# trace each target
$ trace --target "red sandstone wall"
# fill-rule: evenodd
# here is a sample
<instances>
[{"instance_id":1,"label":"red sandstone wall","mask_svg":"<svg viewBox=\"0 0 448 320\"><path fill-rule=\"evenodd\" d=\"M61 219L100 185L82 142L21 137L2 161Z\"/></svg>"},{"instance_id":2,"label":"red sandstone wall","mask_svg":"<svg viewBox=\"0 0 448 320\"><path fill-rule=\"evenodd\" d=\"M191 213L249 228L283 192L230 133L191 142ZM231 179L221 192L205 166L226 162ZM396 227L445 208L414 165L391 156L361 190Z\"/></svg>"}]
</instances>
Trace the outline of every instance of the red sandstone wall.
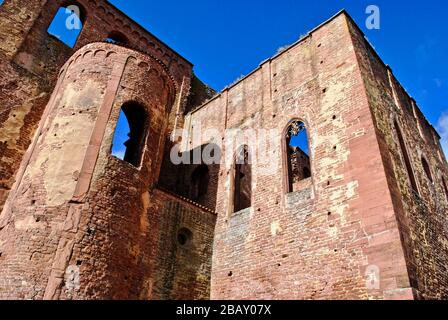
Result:
<instances>
[{"instance_id":1,"label":"red sandstone wall","mask_svg":"<svg viewBox=\"0 0 448 320\"><path fill-rule=\"evenodd\" d=\"M29 0L31 1L5 0L0 9L0 60L1 64L0 83L0 98L2 102L0 117L0 194L0 210L14 182L14 177L21 162L22 158L32 139L45 106L53 89L61 67L76 50L91 42L105 40L112 31L122 32L128 39L128 46L149 54L165 64L179 89L170 117L170 128L182 125L181 116L187 106L192 74L192 65L150 33L144 29L106 1L79 0L70 2L59 0L45 1ZM80 6L85 14L84 26L74 49L68 47L46 31L61 4L75 4ZM205 90L197 89L199 100Z\"/></svg>"},{"instance_id":2,"label":"red sandstone wall","mask_svg":"<svg viewBox=\"0 0 448 320\"><path fill-rule=\"evenodd\" d=\"M358 29L352 25L351 31L355 40L357 55L361 66L369 100L374 118L376 128L396 214L401 233L403 247L406 253L407 265L412 286L415 290L417 298L438 299L446 299L448 295L447 287L448 281L446 266L448 260L447 233L447 225L448 199L442 183L442 177L448 177L447 163L440 145L438 134L425 118L416 104L394 77L391 70L387 68L365 39ZM410 181L406 170L397 135L394 129L394 119L399 124L411 161L413 172L417 182L418 194L412 191ZM429 180L424 171L421 159L422 155L427 159L435 183Z\"/></svg>"},{"instance_id":3,"label":"red sandstone wall","mask_svg":"<svg viewBox=\"0 0 448 320\"><path fill-rule=\"evenodd\" d=\"M216 209L217 197L217 189L219 180L220 168L220 164L213 164L207 165L209 176L209 181L207 187L207 192L199 199L194 199L192 196L192 180L195 170L202 164L187 164L175 165L171 162L170 153L172 146L171 144L167 144L165 157L162 166L159 182L159 186L164 189L191 200L203 206L212 210ZM190 157L193 154L189 154Z\"/></svg>"},{"instance_id":4,"label":"red sandstone wall","mask_svg":"<svg viewBox=\"0 0 448 320\"><path fill-rule=\"evenodd\" d=\"M38 18L42 6L41 1L18 1L6 0L0 8L0 99L2 103L0 114L0 142L1 146L0 159L0 211L14 182L14 176L18 169L23 156L32 139L43 111L47 103L54 84L49 78L54 79L57 71L52 72L47 69L45 75L35 75L12 61L17 51L29 30ZM49 50L46 56L48 66L54 62L54 57L66 55L62 43L54 43L53 50Z\"/></svg>"},{"instance_id":5,"label":"red sandstone wall","mask_svg":"<svg viewBox=\"0 0 448 320\"><path fill-rule=\"evenodd\" d=\"M250 75L183 119L190 87L191 69L183 70L173 52L164 53L164 45L153 39L111 7L102 2L81 1L85 8L98 11L90 15L77 47L107 35L96 18L108 19L114 27L124 28L140 50L149 50L157 59L118 46L96 43L82 47L60 73L57 66L66 60L47 60L44 45L55 42L42 31L57 9L56 1L40 12L36 1L28 4L36 9L30 17L18 14L16 1L6 0L0 15L0 36L11 50L3 50L2 59L13 59L23 67L44 77L60 76L35 142L17 175L19 181L0 220L0 298L123 299L204 299L209 298L242 299L257 298L293 299L446 298L446 239L444 234L446 202L442 197L440 179L446 173L446 161L441 154L437 136L397 83L395 100L384 69L346 15L339 15L284 52L264 63ZM282 131L292 118L299 118L306 123L310 140L312 179L302 184L298 192L286 194L281 149L274 150L272 162L279 164L275 171L264 175L260 166L253 166L252 208L236 213L231 213L232 171L229 166L218 166L213 176L209 196L202 204L218 213L213 249L213 265L210 259L216 217L207 210L156 188L162 175L178 175L175 171L161 169L167 130L184 125L191 133L196 126L218 129L217 139L197 142L190 137L184 143L183 151L199 148L206 143L219 143L228 128L277 128L279 146ZM136 168L110 156L112 138L121 105L128 100L137 100L146 106L151 117L142 168ZM45 98L36 80L13 64L1 67L15 79L26 77L20 86L2 78L2 85L8 89L8 116L1 118L0 125L13 121L15 104L26 104L23 96L15 97L19 90L32 88L42 100L18 117L24 123L19 135L7 135L8 141L23 141L20 152L5 160L15 165L28 144ZM410 148L418 151L412 156L420 193L420 197L410 194L395 137L390 129L390 113L397 115ZM366 269L376 266L380 271L380 289L368 289ZM433 171L435 184L428 183L418 162L421 153L426 155ZM193 240L188 247L178 246L177 232L187 227L193 232ZM13 12L25 22L23 38L17 23L4 33L5 17L11 18ZM192 166L180 173L187 179ZM2 176L2 189L11 178ZM187 192L187 185L181 185L179 193ZM58 57L64 56L54 43ZM232 155L234 151L220 148ZM168 179L171 187L177 183Z\"/></svg>"},{"instance_id":6,"label":"red sandstone wall","mask_svg":"<svg viewBox=\"0 0 448 320\"><path fill-rule=\"evenodd\" d=\"M188 115L185 121L187 131L200 124L203 129L216 128L221 132L217 139L221 139L226 128L277 128L279 146L282 132L291 119L298 118L306 123L310 141L312 180L296 193L286 194L281 148L274 150L272 162L278 162L277 170L269 175L263 175L261 166L253 166L252 208L231 214L232 175L230 168L221 166L217 191L216 209L218 213L213 258L211 298L216 299L322 299L413 298L396 219L369 105L345 14L340 14L291 48L264 63L250 75L224 92L201 108ZM367 289L366 269L373 266L382 270L379 290ZM185 146L186 150L195 148L199 145L189 138Z\"/></svg>"},{"instance_id":7,"label":"red sandstone wall","mask_svg":"<svg viewBox=\"0 0 448 320\"><path fill-rule=\"evenodd\" d=\"M208 300L210 296L210 284L214 230L216 215L211 211L202 209L179 198L163 191L156 191L150 217L150 221L157 225L158 237L155 247L155 255L152 299L169 300ZM192 237L184 246L178 242L178 234L184 227L192 232Z\"/></svg>"},{"instance_id":8,"label":"red sandstone wall","mask_svg":"<svg viewBox=\"0 0 448 320\"><path fill-rule=\"evenodd\" d=\"M190 76L192 65L186 60L167 46L153 35L144 29L106 1L81 0L77 1L65 1L61 0L43 1L30 0L25 2L17 0L5 0L0 10L0 36L3 41L0 48L10 57L14 57L19 64L32 71L43 76L50 76L54 75L74 51L63 44L56 38L48 34L47 30L61 4L78 5L85 14L84 26L74 49L75 50L93 41L104 41L112 31L117 31L125 35L129 41L129 45L152 55L167 65L177 81L181 84L184 76Z\"/></svg>"},{"instance_id":9,"label":"red sandstone wall","mask_svg":"<svg viewBox=\"0 0 448 320\"><path fill-rule=\"evenodd\" d=\"M30 156L23 164L23 177L19 171L17 188L10 195L7 207L1 217L0 239L2 255L0 263L0 298L77 298L147 298L151 296L152 265L156 248L154 242L158 232L153 232L148 210L152 201L151 191L158 178L170 108L174 103L177 88L166 67L155 59L115 45L98 43L85 46L72 57L64 67L52 98L47 108L37 142L29 151ZM112 137L122 104L127 101L136 101L145 105L148 116L147 135L141 169L110 156ZM74 267L79 269L80 286L66 276Z\"/></svg>"},{"instance_id":10,"label":"red sandstone wall","mask_svg":"<svg viewBox=\"0 0 448 320\"><path fill-rule=\"evenodd\" d=\"M0 53L0 99L2 103L0 111L0 212L11 188L12 188L14 175L20 165L20 161L28 146L31 141L41 115L44 109L49 97L50 88L47 83L34 76L31 75L16 65L6 62L6 57Z\"/></svg>"}]
</instances>

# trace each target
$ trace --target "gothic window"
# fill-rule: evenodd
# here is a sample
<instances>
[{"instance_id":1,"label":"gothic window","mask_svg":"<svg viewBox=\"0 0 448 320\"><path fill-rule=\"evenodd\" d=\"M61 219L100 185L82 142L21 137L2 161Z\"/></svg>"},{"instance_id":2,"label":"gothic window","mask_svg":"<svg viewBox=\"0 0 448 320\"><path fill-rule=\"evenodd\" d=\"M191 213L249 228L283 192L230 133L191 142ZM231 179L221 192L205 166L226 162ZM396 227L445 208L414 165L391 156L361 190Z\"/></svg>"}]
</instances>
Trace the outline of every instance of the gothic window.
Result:
<instances>
[{"instance_id":1,"label":"gothic window","mask_svg":"<svg viewBox=\"0 0 448 320\"><path fill-rule=\"evenodd\" d=\"M433 179L431 171L428 163L426 159L422 156L422 158L421 159L423 168L427 177L432 184L433 180Z\"/></svg>"},{"instance_id":2,"label":"gothic window","mask_svg":"<svg viewBox=\"0 0 448 320\"><path fill-rule=\"evenodd\" d=\"M409 157L403 137L402 133L398 124L395 120L394 125L396 133L398 138L401 151L405 164L405 165L411 185L412 189L416 192L418 192L416 181L413 172L410 159Z\"/></svg>"},{"instance_id":3,"label":"gothic window","mask_svg":"<svg viewBox=\"0 0 448 320\"><path fill-rule=\"evenodd\" d=\"M128 44L128 40L126 36L119 32L115 31L114 31L109 34L110 35L106 38L106 42L117 44L121 44L126 45Z\"/></svg>"},{"instance_id":4,"label":"gothic window","mask_svg":"<svg viewBox=\"0 0 448 320\"><path fill-rule=\"evenodd\" d=\"M299 190L300 181L311 178L311 166L309 152L308 137L306 127L303 121L293 120L287 128L285 136L286 142L286 150L285 150L287 161L287 172L288 192L294 192Z\"/></svg>"},{"instance_id":5,"label":"gothic window","mask_svg":"<svg viewBox=\"0 0 448 320\"><path fill-rule=\"evenodd\" d=\"M249 151L247 144L238 149L235 160L235 166L234 189L234 212L237 212L247 208L251 207L252 195L252 176Z\"/></svg>"},{"instance_id":6,"label":"gothic window","mask_svg":"<svg viewBox=\"0 0 448 320\"><path fill-rule=\"evenodd\" d=\"M146 114L144 107L137 103L133 102L129 102L124 104L121 109L120 115L115 132L114 137L112 151L112 155L133 165L139 168L144 148L145 140Z\"/></svg>"},{"instance_id":7,"label":"gothic window","mask_svg":"<svg viewBox=\"0 0 448 320\"><path fill-rule=\"evenodd\" d=\"M75 4L66 6L60 7L53 19L47 31L50 34L57 38L62 42L71 48L75 46L77 40L82 30L85 20L85 16L84 11L81 6Z\"/></svg>"},{"instance_id":8,"label":"gothic window","mask_svg":"<svg viewBox=\"0 0 448 320\"><path fill-rule=\"evenodd\" d=\"M206 195L208 190L208 186L210 177L208 167L205 165L199 165L193 172L191 176L191 183L190 196L193 201L200 202Z\"/></svg>"}]
</instances>

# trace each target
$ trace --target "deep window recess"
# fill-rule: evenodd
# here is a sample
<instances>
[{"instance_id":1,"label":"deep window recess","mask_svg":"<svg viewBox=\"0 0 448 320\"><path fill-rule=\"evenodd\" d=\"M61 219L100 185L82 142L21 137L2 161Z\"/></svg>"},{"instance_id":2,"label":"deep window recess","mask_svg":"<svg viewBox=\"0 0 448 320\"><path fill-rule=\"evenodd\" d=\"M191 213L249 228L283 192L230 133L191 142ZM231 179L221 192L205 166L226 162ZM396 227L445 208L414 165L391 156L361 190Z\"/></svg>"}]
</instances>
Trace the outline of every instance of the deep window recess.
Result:
<instances>
[{"instance_id":1,"label":"deep window recess","mask_svg":"<svg viewBox=\"0 0 448 320\"><path fill-rule=\"evenodd\" d=\"M128 44L128 40L127 37L122 34L122 33L114 31L113 33L112 31L106 39L106 42L117 44L121 44L126 45Z\"/></svg>"},{"instance_id":2,"label":"deep window recess","mask_svg":"<svg viewBox=\"0 0 448 320\"><path fill-rule=\"evenodd\" d=\"M309 152L308 137L305 125L302 121L295 120L288 126L285 137L286 141L286 146L287 168L288 192L293 192L298 191L300 182L311 177L311 168Z\"/></svg>"},{"instance_id":3,"label":"deep window recess","mask_svg":"<svg viewBox=\"0 0 448 320\"><path fill-rule=\"evenodd\" d=\"M199 165L193 172L191 176L191 184L190 195L191 199L197 202L202 201L207 194L208 187L210 176L208 167L205 165Z\"/></svg>"},{"instance_id":4,"label":"deep window recess","mask_svg":"<svg viewBox=\"0 0 448 320\"><path fill-rule=\"evenodd\" d=\"M412 189L416 192L418 193L418 190L415 177L413 173L413 172L410 160L403 137L402 133L399 126L397 122L395 120L394 124L395 130L398 138L401 151L402 155L404 159L405 165L411 185Z\"/></svg>"},{"instance_id":5,"label":"deep window recess","mask_svg":"<svg viewBox=\"0 0 448 320\"><path fill-rule=\"evenodd\" d=\"M234 213L251 207L252 193L252 175L251 168L249 150L246 145L239 148L236 155L235 162L234 192Z\"/></svg>"},{"instance_id":6,"label":"deep window recess","mask_svg":"<svg viewBox=\"0 0 448 320\"><path fill-rule=\"evenodd\" d=\"M432 184L433 180L432 175L429 165L427 161L423 156L421 159L423 168L427 177L430 181Z\"/></svg>"},{"instance_id":7,"label":"deep window recess","mask_svg":"<svg viewBox=\"0 0 448 320\"><path fill-rule=\"evenodd\" d=\"M81 32L85 21L85 16L82 8L78 5L72 5L64 7L60 7L53 19L47 31L50 34L57 38L62 42L71 48L74 47Z\"/></svg>"},{"instance_id":8,"label":"deep window recess","mask_svg":"<svg viewBox=\"0 0 448 320\"><path fill-rule=\"evenodd\" d=\"M112 155L133 165L139 168L144 148L145 138L145 130L147 119L146 113L144 107L137 103L131 102L123 105L120 114L114 136L112 148Z\"/></svg>"}]
</instances>

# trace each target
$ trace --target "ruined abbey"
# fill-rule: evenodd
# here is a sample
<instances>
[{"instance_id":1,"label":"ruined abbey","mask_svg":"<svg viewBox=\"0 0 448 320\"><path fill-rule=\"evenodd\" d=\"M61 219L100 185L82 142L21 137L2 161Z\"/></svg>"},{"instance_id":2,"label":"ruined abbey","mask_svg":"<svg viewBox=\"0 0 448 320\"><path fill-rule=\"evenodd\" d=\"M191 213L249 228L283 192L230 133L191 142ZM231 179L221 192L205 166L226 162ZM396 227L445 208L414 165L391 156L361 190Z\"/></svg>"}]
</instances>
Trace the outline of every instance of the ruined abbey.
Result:
<instances>
[{"instance_id":1,"label":"ruined abbey","mask_svg":"<svg viewBox=\"0 0 448 320\"><path fill-rule=\"evenodd\" d=\"M139 299L143 300L214 299L448 299L448 166L439 141L439 135L366 39L360 28L343 10L261 65L254 71L217 94L194 75L192 64L105 0L4 0L0 10L0 299ZM59 9L73 5L79 7L83 27L73 49L46 31ZM111 154L119 114L125 114L130 130L124 158ZM262 156L257 155L261 138L235 138L235 143L227 143L229 132L258 133L262 130L268 131L270 149ZM302 134L306 145L292 143ZM205 161L204 153L217 161ZM178 163L172 159L192 160ZM214 133L196 135L197 131Z\"/></svg>"}]
</instances>

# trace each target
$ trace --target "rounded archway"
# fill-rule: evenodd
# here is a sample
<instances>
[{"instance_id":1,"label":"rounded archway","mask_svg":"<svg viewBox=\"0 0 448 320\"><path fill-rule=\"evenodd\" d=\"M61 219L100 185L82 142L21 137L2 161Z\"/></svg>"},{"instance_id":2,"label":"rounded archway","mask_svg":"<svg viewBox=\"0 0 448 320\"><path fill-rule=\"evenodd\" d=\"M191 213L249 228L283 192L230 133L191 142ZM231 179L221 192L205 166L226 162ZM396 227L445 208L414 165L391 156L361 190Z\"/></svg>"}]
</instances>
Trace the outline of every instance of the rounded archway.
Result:
<instances>
[{"instance_id":1,"label":"rounded archway","mask_svg":"<svg viewBox=\"0 0 448 320\"><path fill-rule=\"evenodd\" d=\"M122 160L131 164L136 167L139 167L144 149L144 145L146 138L147 116L145 108L140 104L136 102L128 102L122 105L113 140L112 149L112 155L113 155Z\"/></svg>"},{"instance_id":2,"label":"rounded archway","mask_svg":"<svg viewBox=\"0 0 448 320\"><path fill-rule=\"evenodd\" d=\"M128 39L123 33L116 31L111 31L106 39L106 42L117 44L119 44L128 45L129 43Z\"/></svg>"}]
</instances>

